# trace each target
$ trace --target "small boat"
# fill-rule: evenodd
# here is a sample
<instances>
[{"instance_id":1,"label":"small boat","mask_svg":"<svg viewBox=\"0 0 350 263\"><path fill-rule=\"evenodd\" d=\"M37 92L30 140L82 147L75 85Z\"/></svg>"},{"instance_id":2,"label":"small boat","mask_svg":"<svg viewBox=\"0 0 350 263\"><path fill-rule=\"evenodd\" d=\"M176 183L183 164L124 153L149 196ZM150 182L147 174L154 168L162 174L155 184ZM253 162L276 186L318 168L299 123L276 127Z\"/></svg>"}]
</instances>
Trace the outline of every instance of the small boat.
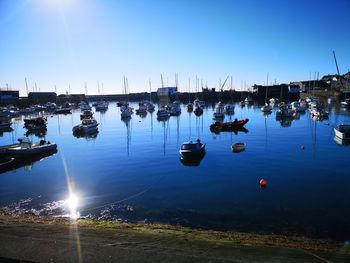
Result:
<instances>
[{"instance_id":1,"label":"small boat","mask_svg":"<svg viewBox=\"0 0 350 263\"><path fill-rule=\"evenodd\" d=\"M141 103L139 104L139 108L135 110L137 115L143 115L147 114L147 108L145 104Z\"/></svg>"},{"instance_id":2,"label":"small boat","mask_svg":"<svg viewBox=\"0 0 350 263\"><path fill-rule=\"evenodd\" d=\"M218 122L213 123L215 124L210 125L210 130L213 131L234 131L243 127L249 120L250 119L239 120L235 119L235 121L231 122L222 123Z\"/></svg>"},{"instance_id":3,"label":"small boat","mask_svg":"<svg viewBox=\"0 0 350 263\"><path fill-rule=\"evenodd\" d=\"M232 151L237 153L238 152L244 151L246 146L246 144L242 142L237 142L239 143L232 144L231 147Z\"/></svg>"},{"instance_id":4,"label":"small boat","mask_svg":"<svg viewBox=\"0 0 350 263\"><path fill-rule=\"evenodd\" d=\"M197 138L196 142L188 141L190 142L184 142L181 146L180 150L179 151L180 155L185 158L194 158L199 157L204 153L205 149L205 144L201 143L202 142L198 139Z\"/></svg>"},{"instance_id":5,"label":"small boat","mask_svg":"<svg viewBox=\"0 0 350 263\"><path fill-rule=\"evenodd\" d=\"M60 107L58 108L54 111L54 114L71 114L71 108Z\"/></svg>"},{"instance_id":6,"label":"small boat","mask_svg":"<svg viewBox=\"0 0 350 263\"><path fill-rule=\"evenodd\" d=\"M17 140L20 142L17 144L10 145L6 146L1 146L0 149L0 153L4 154L6 156L12 156L21 157L28 156L37 155L51 151L55 151L57 149L57 145L48 141L42 140L41 139L39 143L33 143L26 137Z\"/></svg>"},{"instance_id":7,"label":"small boat","mask_svg":"<svg viewBox=\"0 0 350 263\"><path fill-rule=\"evenodd\" d=\"M108 103L104 101L99 102L96 106L95 104L95 109L96 111L100 111L104 112L102 111L107 111L108 107Z\"/></svg>"},{"instance_id":8,"label":"small boat","mask_svg":"<svg viewBox=\"0 0 350 263\"><path fill-rule=\"evenodd\" d=\"M235 107L233 104L228 104L226 105L225 106L225 110L224 110L227 115L230 115L234 113Z\"/></svg>"},{"instance_id":9,"label":"small boat","mask_svg":"<svg viewBox=\"0 0 350 263\"><path fill-rule=\"evenodd\" d=\"M99 125L97 121L93 118L87 118L83 119L81 124L74 126L72 130L74 134L75 133L86 133L90 131L88 130L94 129Z\"/></svg>"},{"instance_id":10,"label":"small boat","mask_svg":"<svg viewBox=\"0 0 350 263\"><path fill-rule=\"evenodd\" d=\"M192 103L188 103L187 106L187 110L188 112L192 112L193 110L193 104Z\"/></svg>"},{"instance_id":11,"label":"small boat","mask_svg":"<svg viewBox=\"0 0 350 263\"><path fill-rule=\"evenodd\" d=\"M90 110L84 110L82 114L80 114L80 119L82 120L86 118L92 118L93 114L94 113Z\"/></svg>"},{"instance_id":12,"label":"small boat","mask_svg":"<svg viewBox=\"0 0 350 263\"><path fill-rule=\"evenodd\" d=\"M11 121L6 119L1 119L0 117L0 129L6 129L11 128L9 127L13 124L12 123Z\"/></svg>"},{"instance_id":13,"label":"small boat","mask_svg":"<svg viewBox=\"0 0 350 263\"><path fill-rule=\"evenodd\" d=\"M347 140L350 139L350 124L339 124L334 128L335 134L335 136L343 140Z\"/></svg>"},{"instance_id":14,"label":"small boat","mask_svg":"<svg viewBox=\"0 0 350 263\"><path fill-rule=\"evenodd\" d=\"M271 105L270 105L266 103L261 109L262 112L267 113L271 113L272 109Z\"/></svg>"},{"instance_id":15,"label":"small boat","mask_svg":"<svg viewBox=\"0 0 350 263\"><path fill-rule=\"evenodd\" d=\"M195 108L194 113L196 116L199 116L203 114L203 110L201 106L199 106Z\"/></svg>"}]
</instances>

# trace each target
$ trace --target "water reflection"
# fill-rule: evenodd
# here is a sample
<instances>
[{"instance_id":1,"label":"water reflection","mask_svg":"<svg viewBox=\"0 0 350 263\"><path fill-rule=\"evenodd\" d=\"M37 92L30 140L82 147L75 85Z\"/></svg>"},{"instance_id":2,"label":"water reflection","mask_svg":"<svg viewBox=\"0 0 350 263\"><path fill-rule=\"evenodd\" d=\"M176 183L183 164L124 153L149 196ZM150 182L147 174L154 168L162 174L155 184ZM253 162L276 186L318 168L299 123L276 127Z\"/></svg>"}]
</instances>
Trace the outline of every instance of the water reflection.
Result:
<instances>
[{"instance_id":1,"label":"water reflection","mask_svg":"<svg viewBox=\"0 0 350 263\"><path fill-rule=\"evenodd\" d=\"M195 157L187 157L185 158L181 156L180 158L180 162L185 166L195 166L193 167L199 166L206 153L205 151L203 152L199 155Z\"/></svg>"},{"instance_id":2,"label":"water reflection","mask_svg":"<svg viewBox=\"0 0 350 263\"><path fill-rule=\"evenodd\" d=\"M131 137L132 126L131 117L127 118L123 118L121 119L125 125L126 127L126 138L127 156L131 155L130 154L130 151Z\"/></svg>"},{"instance_id":3,"label":"water reflection","mask_svg":"<svg viewBox=\"0 0 350 263\"><path fill-rule=\"evenodd\" d=\"M40 130L28 130L25 134L26 137L34 135L35 136L39 138L44 138L47 134L47 129L44 129Z\"/></svg>"},{"instance_id":4,"label":"water reflection","mask_svg":"<svg viewBox=\"0 0 350 263\"><path fill-rule=\"evenodd\" d=\"M340 146L350 146L350 140L348 139L342 139L336 136L334 136L334 141Z\"/></svg>"},{"instance_id":5,"label":"water reflection","mask_svg":"<svg viewBox=\"0 0 350 263\"><path fill-rule=\"evenodd\" d=\"M42 154L38 154L34 156L21 157L17 157L13 158L13 157L0 156L0 173L4 173L8 171L14 170L22 167L26 167L26 170L31 170L31 169L35 162L41 161L48 157L57 153L57 149L56 149L49 151Z\"/></svg>"},{"instance_id":6,"label":"water reflection","mask_svg":"<svg viewBox=\"0 0 350 263\"><path fill-rule=\"evenodd\" d=\"M97 127L95 128L93 128L85 132L73 132L73 136L77 138L83 138L87 140L93 140L97 138L99 131Z\"/></svg>"}]
</instances>

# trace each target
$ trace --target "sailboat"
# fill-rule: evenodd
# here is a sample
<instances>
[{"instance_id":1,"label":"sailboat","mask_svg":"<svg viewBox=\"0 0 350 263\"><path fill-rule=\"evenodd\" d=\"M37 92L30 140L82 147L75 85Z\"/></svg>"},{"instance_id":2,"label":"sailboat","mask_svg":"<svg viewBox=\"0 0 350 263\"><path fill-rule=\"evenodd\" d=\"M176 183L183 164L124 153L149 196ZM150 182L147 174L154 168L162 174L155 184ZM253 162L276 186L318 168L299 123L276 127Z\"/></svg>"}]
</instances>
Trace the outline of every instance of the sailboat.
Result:
<instances>
[{"instance_id":1,"label":"sailboat","mask_svg":"<svg viewBox=\"0 0 350 263\"><path fill-rule=\"evenodd\" d=\"M127 102L120 107L121 113L121 118L124 119L131 118L132 113L132 108L130 107L129 106L128 102ZM127 95L128 91L127 79L124 75L124 83L123 87L125 95Z\"/></svg>"},{"instance_id":2,"label":"sailboat","mask_svg":"<svg viewBox=\"0 0 350 263\"><path fill-rule=\"evenodd\" d=\"M193 110L193 104L191 103L190 96L190 90L191 92L190 85L190 78L189 81L189 90L188 94L189 98L189 101L187 105L187 110L188 112L192 112Z\"/></svg>"},{"instance_id":3,"label":"sailboat","mask_svg":"<svg viewBox=\"0 0 350 263\"><path fill-rule=\"evenodd\" d=\"M229 104L225 105L225 112L227 115L231 115L235 113L234 112L235 107L233 103L232 85L232 75L231 77L231 83L230 90L231 100L231 104Z\"/></svg>"},{"instance_id":4,"label":"sailboat","mask_svg":"<svg viewBox=\"0 0 350 263\"><path fill-rule=\"evenodd\" d=\"M268 81L269 73L267 73L267 83L265 93L265 104L261 109L262 112L267 114L271 113L272 109L271 105L267 102L268 86Z\"/></svg>"}]
</instances>

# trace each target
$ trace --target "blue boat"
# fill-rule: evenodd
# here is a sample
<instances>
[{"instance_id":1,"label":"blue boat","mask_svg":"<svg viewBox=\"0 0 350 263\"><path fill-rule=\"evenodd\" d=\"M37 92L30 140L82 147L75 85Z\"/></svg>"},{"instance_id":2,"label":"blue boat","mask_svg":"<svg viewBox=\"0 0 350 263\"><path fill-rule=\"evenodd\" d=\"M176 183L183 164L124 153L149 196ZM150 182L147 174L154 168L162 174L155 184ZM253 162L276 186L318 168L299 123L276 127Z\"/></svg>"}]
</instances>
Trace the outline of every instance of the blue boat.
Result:
<instances>
[{"instance_id":1,"label":"blue boat","mask_svg":"<svg viewBox=\"0 0 350 263\"><path fill-rule=\"evenodd\" d=\"M190 142L185 142L182 144L180 149L179 152L183 158L191 158L200 157L205 151L205 144L201 143L199 139L197 139L196 142L188 141Z\"/></svg>"}]
</instances>

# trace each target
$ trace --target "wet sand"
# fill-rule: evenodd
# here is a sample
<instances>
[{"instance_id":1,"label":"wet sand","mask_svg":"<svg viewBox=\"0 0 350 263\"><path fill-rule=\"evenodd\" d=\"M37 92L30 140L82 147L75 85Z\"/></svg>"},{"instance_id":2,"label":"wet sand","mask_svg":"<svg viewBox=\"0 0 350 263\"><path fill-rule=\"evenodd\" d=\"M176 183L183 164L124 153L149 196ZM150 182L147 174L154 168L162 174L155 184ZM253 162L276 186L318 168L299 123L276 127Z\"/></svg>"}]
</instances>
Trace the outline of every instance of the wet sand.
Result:
<instances>
[{"instance_id":1,"label":"wet sand","mask_svg":"<svg viewBox=\"0 0 350 263\"><path fill-rule=\"evenodd\" d=\"M27 215L12 215L0 210L0 261L15 260L34 262L350 262L350 244L341 244L335 241L276 235L261 235L249 233L241 233L209 231L191 229L166 225L144 224L129 224L112 221L74 220L62 218L39 217Z\"/></svg>"}]
</instances>

